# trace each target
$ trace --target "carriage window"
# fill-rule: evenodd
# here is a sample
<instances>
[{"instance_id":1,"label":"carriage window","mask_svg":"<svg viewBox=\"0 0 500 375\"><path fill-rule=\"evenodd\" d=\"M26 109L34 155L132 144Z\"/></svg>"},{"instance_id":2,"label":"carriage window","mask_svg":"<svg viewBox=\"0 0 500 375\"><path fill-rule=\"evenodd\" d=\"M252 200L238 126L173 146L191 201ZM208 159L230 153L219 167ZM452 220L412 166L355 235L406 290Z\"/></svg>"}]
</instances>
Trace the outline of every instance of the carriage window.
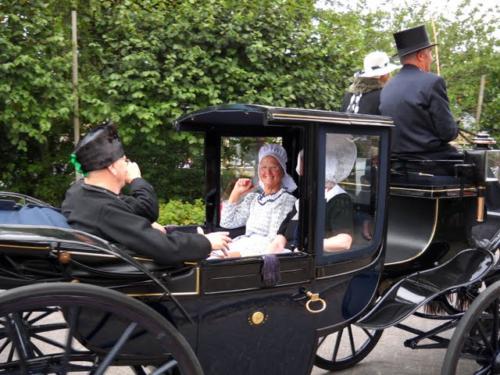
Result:
<instances>
[{"instance_id":1,"label":"carriage window","mask_svg":"<svg viewBox=\"0 0 500 375\"><path fill-rule=\"evenodd\" d=\"M357 249L366 248L372 241L375 216L376 178L377 174L379 139L375 136L364 136L348 134L327 134L325 145L325 180L324 184L325 198L323 249L325 255L347 253Z\"/></svg>"},{"instance_id":2,"label":"carriage window","mask_svg":"<svg viewBox=\"0 0 500 375\"><path fill-rule=\"evenodd\" d=\"M227 200L235 183L238 178L249 178L253 180L253 185L258 186L258 175L257 171L258 165L258 152L260 147L266 143L282 143L281 138L271 137L248 137L244 138L238 137L223 137L221 145L221 200Z\"/></svg>"}]
</instances>

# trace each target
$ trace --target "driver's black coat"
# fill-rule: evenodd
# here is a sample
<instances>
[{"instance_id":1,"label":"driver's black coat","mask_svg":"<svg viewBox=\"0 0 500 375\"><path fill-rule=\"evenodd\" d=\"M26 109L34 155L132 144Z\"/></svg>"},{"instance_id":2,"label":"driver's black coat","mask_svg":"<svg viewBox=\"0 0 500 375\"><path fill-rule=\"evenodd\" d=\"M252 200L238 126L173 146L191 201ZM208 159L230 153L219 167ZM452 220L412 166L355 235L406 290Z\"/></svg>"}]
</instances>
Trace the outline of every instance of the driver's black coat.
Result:
<instances>
[{"instance_id":1,"label":"driver's black coat","mask_svg":"<svg viewBox=\"0 0 500 375\"><path fill-rule=\"evenodd\" d=\"M65 199L62 205L62 212L72 227L98 236L111 242L118 243L137 254L149 257L161 264L170 265L180 264L184 261L199 260L207 257L211 249L210 243L203 235L183 233L164 234L150 226L158 218L158 202L153 188L148 182L141 178L136 178L130 185L130 195L117 195L106 189L86 184L82 181L74 183L66 193Z\"/></svg>"}]
</instances>

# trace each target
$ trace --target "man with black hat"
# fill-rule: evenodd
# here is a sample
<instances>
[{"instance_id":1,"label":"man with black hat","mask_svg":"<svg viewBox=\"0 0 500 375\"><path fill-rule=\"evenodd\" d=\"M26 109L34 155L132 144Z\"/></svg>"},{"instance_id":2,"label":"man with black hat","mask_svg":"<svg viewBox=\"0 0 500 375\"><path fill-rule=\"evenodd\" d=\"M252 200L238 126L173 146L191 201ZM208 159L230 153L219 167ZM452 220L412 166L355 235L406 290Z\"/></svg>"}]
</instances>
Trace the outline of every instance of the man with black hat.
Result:
<instances>
[{"instance_id":1,"label":"man with black hat","mask_svg":"<svg viewBox=\"0 0 500 375\"><path fill-rule=\"evenodd\" d=\"M138 254L149 257L159 263L169 265L178 265L185 261L199 260L207 257L212 249L225 249L230 239L226 233L214 233L206 235L182 233L165 234L163 228L156 223L158 215L158 201L153 187L145 180L141 178L140 170L137 164L129 161L126 157L115 126L109 122L94 129L79 142L72 157L72 161L76 168L84 174L85 178L74 183L67 191L62 207L63 213L72 227L98 236L111 242L117 243ZM131 194L127 196L120 193L124 185L129 185Z\"/></svg>"},{"instance_id":2,"label":"man with black hat","mask_svg":"<svg viewBox=\"0 0 500 375\"><path fill-rule=\"evenodd\" d=\"M380 100L380 111L382 115L392 117L396 126L392 137L392 154L403 159L454 159L462 157L457 150L447 143L458 136L458 127L451 114L445 83L442 78L430 72L433 59L432 47L436 45L430 43L424 25L394 33L394 37L403 68L382 89Z\"/></svg>"}]
</instances>

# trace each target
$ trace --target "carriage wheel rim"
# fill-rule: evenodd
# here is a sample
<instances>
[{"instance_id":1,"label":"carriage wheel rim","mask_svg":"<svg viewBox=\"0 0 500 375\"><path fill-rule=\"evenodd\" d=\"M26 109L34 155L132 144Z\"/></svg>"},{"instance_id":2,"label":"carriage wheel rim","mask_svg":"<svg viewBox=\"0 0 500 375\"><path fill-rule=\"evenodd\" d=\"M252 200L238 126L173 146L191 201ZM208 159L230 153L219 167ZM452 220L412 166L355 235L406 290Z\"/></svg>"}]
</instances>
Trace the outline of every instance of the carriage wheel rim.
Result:
<instances>
[{"instance_id":1,"label":"carriage wheel rim","mask_svg":"<svg viewBox=\"0 0 500 375\"><path fill-rule=\"evenodd\" d=\"M151 365L157 369L152 371L156 374L164 373L169 368L179 366L183 373L201 375L202 371L194 353L180 333L158 313L147 306L122 294L99 287L61 283L52 283L41 287L37 285L18 288L3 293L0 297L0 350L4 352L6 359L0 363L0 374L8 374L62 373L86 371L98 375L104 373L107 368L113 365L122 365L134 369ZM85 336L90 342L85 343L84 350L80 348L82 336L81 328L86 335L90 329L74 323L86 316L81 311L91 314L96 308L100 315L96 319L97 333L102 336ZM112 314L111 322L116 323L115 317L121 319L119 327L124 329L109 339L103 330L117 327L99 320L109 312ZM132 349L135 342L142 339L153 346L157 344L160 348L150 356L148 347L134 356ZM52 327L65 333L62 338L58 338L49 349L38 346L40 339L45 336L45 345L51 343L49 336L55 333ZM49 321L51 314L57 315L67 326L58 321L56 325ZM72 332L73 327L79 327L78 335ZM95 351L92 347L97 345L102 351ZM15 344L13 337L20 338ZM150 373L140 369L139 373ZM89 309L88 303L95 303ZM187 345L186 351L180 347ZM74 312L68 314L64 309ZM37 345L31 345L34 340ZM161 357L156 353L163 353ZM21 298L16 298L17 293Z\"/></svg>"}]
</instances>

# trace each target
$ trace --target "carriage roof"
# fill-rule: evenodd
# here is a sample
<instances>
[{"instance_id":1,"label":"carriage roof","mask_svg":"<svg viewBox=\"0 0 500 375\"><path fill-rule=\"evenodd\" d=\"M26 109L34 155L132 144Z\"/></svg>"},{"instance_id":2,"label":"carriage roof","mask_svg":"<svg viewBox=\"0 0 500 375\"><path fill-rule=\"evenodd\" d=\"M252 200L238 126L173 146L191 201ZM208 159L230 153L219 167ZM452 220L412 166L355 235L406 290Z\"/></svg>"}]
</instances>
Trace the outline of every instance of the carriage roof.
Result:
<instances>
[{"instance_id":1,"label":"carriage roof","mask_svg":"<svg viewBox=\"0 0 500 375\"><path fill-rule=\"evenodd\" d=\"M230 104L210 107L187 114L177 119L175 123L177 130L200 131L205 131L212 130L216 128L244 128L246 127L295 125L300 124L305 125L313 123L353 125L388 126L393 126L392 119L388 117L359 114L351 114L322 110L310 109L288 108L248 104Z\"/></svg>"}]
</instances>

